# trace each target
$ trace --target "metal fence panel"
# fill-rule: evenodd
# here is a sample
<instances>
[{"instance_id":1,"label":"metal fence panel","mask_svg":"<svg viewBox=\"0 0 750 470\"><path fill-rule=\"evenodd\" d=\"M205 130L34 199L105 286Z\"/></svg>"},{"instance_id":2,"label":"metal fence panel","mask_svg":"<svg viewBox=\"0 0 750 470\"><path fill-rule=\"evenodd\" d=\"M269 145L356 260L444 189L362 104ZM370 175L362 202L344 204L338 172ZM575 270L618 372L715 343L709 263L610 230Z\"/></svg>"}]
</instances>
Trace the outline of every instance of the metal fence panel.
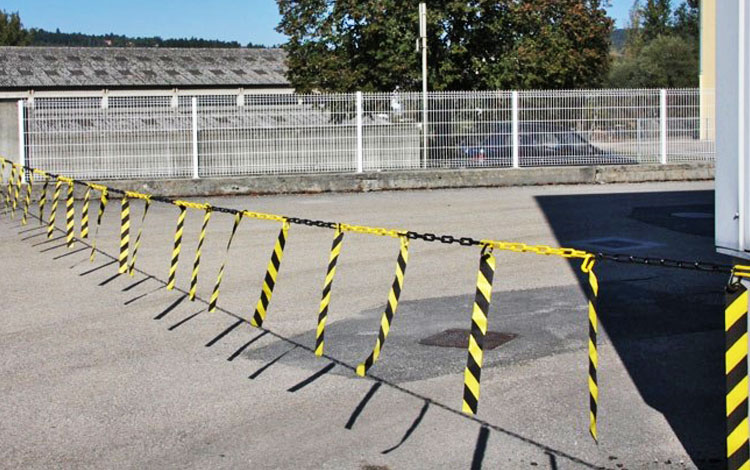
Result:
<instances>
[{"instance_id":1,"label":"metal fence panel","mask_svg":"<svg viewBox=\"0 0 750 470\"><path fill-rule=\"evenodd\" d=\"M25 102L25 154L31 165L74 177L94 179L174 178L369 171L429 168L521 167L707 161L714 160L714 91L682 90L615 90L440 92L428 93L427 125L423 122L422 93L408 92L313 95L271 95L223 94L200 96L169 94L59 98L38 98ZM427 149L422 143L427 132Z\"/></svg>"}]
</instances>

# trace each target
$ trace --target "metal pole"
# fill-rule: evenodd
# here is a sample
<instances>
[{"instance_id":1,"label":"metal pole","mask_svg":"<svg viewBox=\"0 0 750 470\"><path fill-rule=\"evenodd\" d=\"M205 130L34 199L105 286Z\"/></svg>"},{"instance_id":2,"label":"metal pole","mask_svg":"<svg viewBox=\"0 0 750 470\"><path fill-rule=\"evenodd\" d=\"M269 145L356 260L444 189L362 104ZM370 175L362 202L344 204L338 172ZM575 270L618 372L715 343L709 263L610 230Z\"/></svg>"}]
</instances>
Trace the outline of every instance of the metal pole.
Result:
<instances>
[{"instance_id":1,"label":"metal pole","mask_svg":"<svg viewBox=\"0 0 750 470\"><path fill-rule=\"evenodd\" d=\"M427 79L428 75L427 60L427 8L426 3L419 3L420 35L422 54L423 97L422 100L423 114L422 118L423 124L423 168L427 168L428 148L428 84Z\"/></svg>"},{"instance_id":2,"label":"metal pole","mask_svg":"<svg viewBox=\"0 0 750 470\"><path fill-rule=\"evenodd\" d=\"M357 161L356 163L357 173L363 173L363 96L362 92L356 92L356 132L357 146L356 155Z\"/></svg>"},{"instance_id":3,"label":"metal pole","mask_svg":"<svg viewBox=\"0 0 750 470\"><path fill-rule=\"evenodd\" d=\"M197 97L192 97L192 152L193 174L193 179L199 179L199 170L198 147L198 128L197 105Z\"/></svg>"},{"instance_id":4,"label":"metal pole","mask_svg":"<svg viewBox=\"0 0 750 470\"><path fill-rule=\"evenodd\" d=\"M665 89L661 89L660 92L660 164L667 164L667 93Z\"/></svg>"},{"instance_id":5,"label":"metal pole","mask_svg":"<svg viewBox=\"0 0 750 470\"><path fill-rule=\"evenodd\" d=\"M512 91L512 168L520 168L520 142L519 107L519 95L518 91Z\"/></svg>"},{"instance_id":6,"label":"metal pole","mask_svg":"<svg viewBox=\"0 0 750 470\"><path fill-rule=\"evenodd\" d=\"M18 134L19 156L19 163L22 168L26 166L26 156L25 133L25 108L23 100L19 100L17 104L18 108ZM25 170L23 173L24 180L27 180L28 176L27 172Z\"/></svg>"}]
</instances>

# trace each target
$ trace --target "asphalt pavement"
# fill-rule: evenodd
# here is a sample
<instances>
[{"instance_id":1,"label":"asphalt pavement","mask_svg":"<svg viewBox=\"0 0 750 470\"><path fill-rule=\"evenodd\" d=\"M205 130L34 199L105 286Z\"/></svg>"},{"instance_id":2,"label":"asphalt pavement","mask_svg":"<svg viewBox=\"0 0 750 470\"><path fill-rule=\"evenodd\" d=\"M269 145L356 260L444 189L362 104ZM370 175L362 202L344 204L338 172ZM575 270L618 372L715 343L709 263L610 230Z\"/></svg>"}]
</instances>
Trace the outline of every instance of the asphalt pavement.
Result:
<instances>
[{"instance_id":1,"label":"asphalt pavement","mask_svg":"<svg viewBox=\"0 0 750 470\"><path fill-rule=\"evenodd\" d=\"M197 303L185 298L203 214L189 210L177 278L178 292L165 290L178 209L155 203L146 217L136 276L118 275L112 258L100 253L92 264L84 243L68 250L59 231L48 241L37 219L22 227L19 217L0 216L0 295L4 316L0 329L0 468L316 468L374 470L424 468L613 468L723 468L723 275L635 265L602 263L596 267L601 283L599 444L588 437L587 312L580 263L538 255L499 252L488 328L507 341L485 354L479 414L474 420L460 414L466 348L422 344L448 330L469 329L480 249L413 240L402 297L380 360L365 380L351 370L372 350L395 269L398 241L372 235L346 234L334 284L326 336L326 359L313 356L316 322L333 230L292 225L265 327L268 333L248 325L260 294L263 276L280 227L276 222L244 219L230 252L217 314L205 311L232 225L232 216L216 212L209 225L200 268ZM568 186L217 198L208 201L221 206L348 223L621 253L730 263L713 250L713 191L710 183L662 183L629 185ZM119 248L119 202L112 200L98 236L98 248L115 257ZM139 229L143 203L132 200L132 235ZM63 203L57 216L59 228L64 226Z\"/></svg>"}]
</instances>

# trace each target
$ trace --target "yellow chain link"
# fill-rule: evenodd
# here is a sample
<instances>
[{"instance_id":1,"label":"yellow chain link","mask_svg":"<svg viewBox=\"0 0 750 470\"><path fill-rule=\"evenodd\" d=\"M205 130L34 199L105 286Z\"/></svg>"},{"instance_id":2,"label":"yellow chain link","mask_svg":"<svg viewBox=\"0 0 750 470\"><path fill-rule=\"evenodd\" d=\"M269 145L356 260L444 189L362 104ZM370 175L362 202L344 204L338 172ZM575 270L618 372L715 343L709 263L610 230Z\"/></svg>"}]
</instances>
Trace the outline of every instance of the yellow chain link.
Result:
<instances>
[{"instance_id":1,"label":"yellow chain link","mask_svg":"<svg viewBox=\"0 0 750 470\"><path fill-rule=\"evenodd\" d=\"M254 219L275 221L282 223L286 223L287 219L281 216L272 214L261 213L249 211L243 211L242 214L243 216Z\"/></svg>"},{"instance_id":2,"label":"yellow chain link","mask_svg":"<svg viewBox=\"0 0 750 470\"><path fill-rule=\"evenodd\" d=\"M545 256L557 256L568 259L588 259L593 256L589 253L585 251L568 248L557 248L546 245L528 245L524 243L514 242L507 242L491 240L482 240L480 243L485 246L489 246L501 251L507 251L519 253L532 253Z\"/></svg>"},{"instance_id":3,"label":"yellow chain link","mask_svg":"<svg viewBox=\"0 0 750 470\"><path fill-rule=\"evenodd\" d=\"M199 210L210 210L211 206L208 204L203 204L190 202L186 201L178 200L173 202L173 204L179 207L189 208Z\"/></svg>"},{"instance_id":4,"label":"yellow chain link","mask_svg":"<svg viewBox=\"0 0 750 470\"><path fill-rule=\"evenodd\" d=\"M735 265L732 273L733 277L742 278L750 278L750 266L744 265Z\"/></svg>"},{"instance_id":5,"label":"yellow chain link","mask_svg":"<svg viewBox=\"0 0 750 470\"><path fill-rule=\"evenodd\" d=\"M140 193L128 191L125 191L125 195L126 194L128 198L135 199L139 199L147 201L151 199L152 196L147 194Z\"/></svg>"},{"instance_id":6,"label":"yellow chain link","mask_svg":"<svg viewBox=\"0 0 750 470\"><path fill-rule=\"evenodd\" d=\"M390 229L380 228L376 227L360 226L345 224L340 224L339 226L342 232L349 232L367 234L390 237L394 238L398 238L406 235L405 231L394 230Z\"/></svg>"}]
</instances>

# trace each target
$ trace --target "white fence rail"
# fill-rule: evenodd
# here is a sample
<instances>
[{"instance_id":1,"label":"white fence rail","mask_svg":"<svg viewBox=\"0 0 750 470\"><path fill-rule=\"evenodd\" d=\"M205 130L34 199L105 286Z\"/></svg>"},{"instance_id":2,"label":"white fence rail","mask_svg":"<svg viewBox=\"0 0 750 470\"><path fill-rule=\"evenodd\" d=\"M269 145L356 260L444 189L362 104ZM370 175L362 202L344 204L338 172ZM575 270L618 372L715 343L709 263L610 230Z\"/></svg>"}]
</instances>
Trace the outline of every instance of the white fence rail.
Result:
<instances>
[{"instance_id":1,"label":"white fence rail","mask_svg":"<svg viewBox=\"0 0 750 470\"><path fill-rule=\"evenodd\" d=\"M23 102L21 117L24 159L31 165L57 173L92 179L177 178L306 173L351 172L431 168L520 167L713 161L714 157L714 91L680 90L611 90L451 92L428 94L427 149L424 145L422 94L401 92L318 95L113 96L64 98L39 98Z\"/></svg>"}]
</instances>

